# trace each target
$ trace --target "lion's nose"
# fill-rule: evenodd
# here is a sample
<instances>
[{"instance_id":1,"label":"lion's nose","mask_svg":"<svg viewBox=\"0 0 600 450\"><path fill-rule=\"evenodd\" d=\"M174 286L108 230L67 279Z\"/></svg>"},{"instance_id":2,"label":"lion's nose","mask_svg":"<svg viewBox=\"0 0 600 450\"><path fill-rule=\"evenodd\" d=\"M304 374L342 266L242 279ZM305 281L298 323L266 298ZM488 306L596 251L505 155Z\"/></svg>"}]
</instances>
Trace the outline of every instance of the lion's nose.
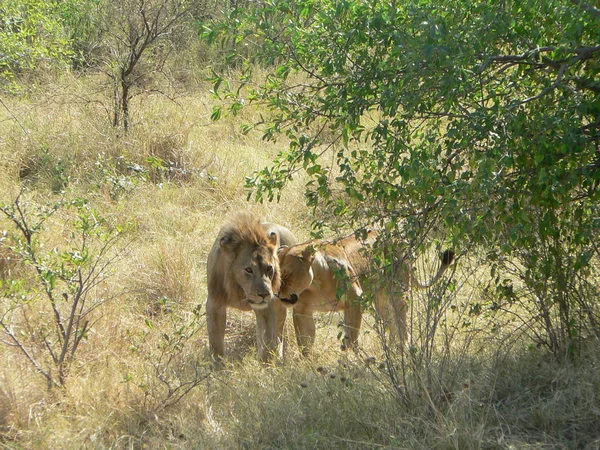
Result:
<instances>
[{"instance_id":1,"label":"lion's nose","mask_svg":"<svg viewBox=\"0 0 600 450\"><path fill-rule=\"evenodd\" d=\"M298 300L298 295L296 293L292 293L290 296L290 299L291 303L296 303Z\"/></svg>"},{"instance_id":2,"label":"lion's nose","mask_svg":"<svg viewBox=\"0 0 600 450\"><path fill-rule=\"evenodd\" d=\"M265 291L266 292L262 292L258 293L258 297L259 295L263 300L269 297L270 297L270 293Z\"/></svg>"}]
</instances>

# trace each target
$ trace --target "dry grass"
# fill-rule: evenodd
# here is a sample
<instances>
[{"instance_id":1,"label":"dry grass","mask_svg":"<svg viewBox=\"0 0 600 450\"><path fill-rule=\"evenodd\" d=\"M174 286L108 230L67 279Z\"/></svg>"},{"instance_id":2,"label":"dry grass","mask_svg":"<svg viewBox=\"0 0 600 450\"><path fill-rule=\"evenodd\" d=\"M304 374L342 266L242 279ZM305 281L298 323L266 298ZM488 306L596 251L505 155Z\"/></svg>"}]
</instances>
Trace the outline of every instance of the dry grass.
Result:
<instances>
[{"instance_id":1,"label":"dry grass","mask_svg":"<svg viewBox=\"0 0 600 450\"><path fill-rule=\"evenodd\" d=\"M31 196L41 202L62 196L86 196L111 223L134 223L127 255L113 266L115 274L94 293L109 300L96 312L97 323L80 349L65 390L50 390L15 349L0 343L0 449L225 448L256 449L294 448L393 449L600 448L600 380L596 350L590 352L594 359L575 367L559 365L521 343L516 327L506 317L469 314L471 304L484 298L485 273L463 259L456 277L456 293L444 293L446 303L433 336L424 321L438 290L411 295L413 342L417 356L427 342L431 353L422 360L392 348L386 357L374 318L366 314L359 354L340 352L338 333L339 314L319 316L315 355L309 359L301 359L295 346L290 319L285 330L289 343L285 360L274 366L262 366L255 359L253 315L231 312L228 319L227 342L230 359L224 370L212 371L206 361L207 339L202 307L206 296L205 259L219 227L232 212L243 209L290 227L301 239L308 238L310 215L303 203L301 179L285 191L282 203L258 205L245 202L244 177L278 153L279 145L263 142L258 134L242 135L238 126L254 114L209 123L212 102L207 89L171 102L162 97L140 98L134 105L136 124L125 137L111 129L94 78L67 78L31 99L5 99L10 115L0 123L0 189L4 202L15 197L21 184L31 186ZM177 387L196 386L178 400ZM0 275L6 279L15 268L12 260ZM420 273L429 273L433 268L425 263ZM163 162L152 166L148 158Z\"/></svg>"}]
</instances>

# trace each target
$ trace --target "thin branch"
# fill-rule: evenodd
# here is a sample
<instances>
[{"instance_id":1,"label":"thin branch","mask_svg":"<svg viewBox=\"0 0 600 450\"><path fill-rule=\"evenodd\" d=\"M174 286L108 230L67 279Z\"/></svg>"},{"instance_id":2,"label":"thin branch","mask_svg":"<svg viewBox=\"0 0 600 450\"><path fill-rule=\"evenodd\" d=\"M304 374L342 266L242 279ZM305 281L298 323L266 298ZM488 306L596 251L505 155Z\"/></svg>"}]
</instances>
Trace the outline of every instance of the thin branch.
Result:
<instances>
[{"instance_id":1,"label":"thin branch","mask_svg":"<svg viewBox=\"0 0 600 450\"><path fill-rule=\"evenodd\" d=\"M540 47L523 53L519 55L497 55L488 57L486 61L484 62L476 73L478 75L482 73L495 63L514 65L522 63L539 65L538 61L533 62L527 60L537 56L544 52L554 51L556 47Z\"/></svg>"},{"instance_id":2,"label":"thin branch","mask_svg":"<svg viewBox=\"0 0 600 450\"><path fill-rule=\"evenodd\" d=\"M521 105L537 100L543 97L548 94L555 89L560 85L563 79L564 74L567 68L567 64L563 64L560 68L556 78L552 84L544 89L536 95L532 96L520 101L518 104Z\"/></svg>"},{"instance_id":3,"label":"thin branch","mask_svg":"<svg viewBox=\"0 0 600 450\"><path fill-rule=\"evenodd\" d=\"M12 118L19 126L23 131L25 135L29 141L31 145L34 145L34 142L28 130L26 130L22 123L19 120L15 115L8 107L2 99L1 97L0 99L0 104L5 108L8 113Z\"/></svg>"},{"instance_id":4,"label":"thin branch","mask_svg":"<svg viewBox=\"0 0 600 450\"><path fill-rule=\"evenodd\" d=\"M50 384L56 387L60 387L60 385L55 381L50 372L44 370L32 354L27 350L23 344L7 326L4 322L0 321L0 326L4 331L10 338L16 347L21 351L34 367L48 382Z\"/></svg>"}]
</instances>

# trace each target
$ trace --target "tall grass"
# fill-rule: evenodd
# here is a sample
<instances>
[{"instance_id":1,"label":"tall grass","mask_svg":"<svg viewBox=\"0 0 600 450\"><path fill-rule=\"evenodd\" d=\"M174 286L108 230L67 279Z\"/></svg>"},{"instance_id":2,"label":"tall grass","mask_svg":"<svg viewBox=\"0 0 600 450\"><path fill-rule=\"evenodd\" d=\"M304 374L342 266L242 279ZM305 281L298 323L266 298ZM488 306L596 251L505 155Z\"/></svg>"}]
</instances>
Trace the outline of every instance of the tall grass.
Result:
<instances>
[{"instance_id":1,"label":"tall grass","mask_svg":"<svg viewBox=\"0 0 600 450\"><path fill-rule=\"evenodd\" d=\"M409 294L411 330L409 347L384 347L375 318L367 312L357 354L340 352L338 336L339 313L318 316L316 351L310 359L300 358L289 320L286 329L288 344L286 358L274 366L262 366L255 357L253 315L230 310L227 327L228 361L224 369L214 372L207 362L207 338L203 306L206 294L206 257L219 227L232 212L243 209L290 227L301 239L308 238L311 213L304 205L301 180L296 180L284 191L281 203L247 204L243 177L272 159L281 144L262 142L259 133L241 134L239 125L253 118L251 111L213 123L209 120L212 102L207 86L171 101L159 96L135 99L132 131L124 135L110 126L93 76L78 78L67 76L27 99L5 99L0 131L0 187L3 201L10 201L25 184L35 200L84 196L111 222L133 222L133 242L126 257L114 265L115 274L99 287L98 295L108 300L96 311L97 322L82 345L64 390L49 389L15 349L0 342L0 448L244 448L401 449L600 448L600 383L598 349L589 349L589 359L576 365L559 364L529 342L511 317L489 307L488 276L472 254L459 259L452 288ZM3 247L0 280L21 275L19 265ZM434 270L430 262L418 267L423 279ZM66 225L57 216L56 233L66 232ZM0 229L11 230L3 220Z\"/></svg>"}]
</instances>

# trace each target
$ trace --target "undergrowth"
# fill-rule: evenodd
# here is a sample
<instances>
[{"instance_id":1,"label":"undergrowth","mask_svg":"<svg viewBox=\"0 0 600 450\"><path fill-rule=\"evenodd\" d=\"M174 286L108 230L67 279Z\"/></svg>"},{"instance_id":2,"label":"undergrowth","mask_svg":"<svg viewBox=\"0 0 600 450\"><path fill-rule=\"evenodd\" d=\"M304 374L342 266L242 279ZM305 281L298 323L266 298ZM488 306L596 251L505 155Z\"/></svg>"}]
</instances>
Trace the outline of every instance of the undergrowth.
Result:
<instances>
[{"instance_id":1,"label":"undergrowth","mask_svg":"<svg viewBox=\"0 0 600 450\"><path fill-rule=\"evenodd\" d=\"M280 203L247 204L243 178L275 156L279 145L262 141L258 133L241 134L240 125L253 117L232 117L210 123L211 101L208 89L171 101L159 96L136 100L136 122L125 135L111 127L94 96L92 75L87 79L64 77L60 83L25 99L6 99L0 130L0 190L5 203L15 198L24 185L35 202L83 197L110 223L132 223L132 241L125 257L114 263L114 274L97 287L96 295L103 300L95 312L97 320L81 343L63 389L50 389L15 348L0 341L0 448L168 448L477 449L528 448L600 449L600 381L598 345L590 343L585 357L576 363L556 362L543 349L533 346L519 323L491 307L493 294L485 290L488 276L474 256L462 258L454 276L454 290L411 295L411 346L385 349L375 317L366 313L359 352L341 352L338 337L339 314L318 316L315 353L305 360L298 354L290 319L286 327L286 358L271 367L256 362L253 315L230 311L226 333L228 358L225 368L215 371L208 363L204 303L206 295L206 257L221 224L235 211L242 209L291 228L301 240L309 238L311 216L301 195L302 179L295 180L284 192ZM18 256L0 246L0 281L29 276ZM52 224L53 234L44 245L50 249L70 230L60 214ZM445 311L430 310L434 296L442 295ZM433 337L423 320L434 317L438 328ZM9 223L2 218L0 229L13 232ZM418 269L430 274L431 266Z\"/></svg>"}]
</instances>

